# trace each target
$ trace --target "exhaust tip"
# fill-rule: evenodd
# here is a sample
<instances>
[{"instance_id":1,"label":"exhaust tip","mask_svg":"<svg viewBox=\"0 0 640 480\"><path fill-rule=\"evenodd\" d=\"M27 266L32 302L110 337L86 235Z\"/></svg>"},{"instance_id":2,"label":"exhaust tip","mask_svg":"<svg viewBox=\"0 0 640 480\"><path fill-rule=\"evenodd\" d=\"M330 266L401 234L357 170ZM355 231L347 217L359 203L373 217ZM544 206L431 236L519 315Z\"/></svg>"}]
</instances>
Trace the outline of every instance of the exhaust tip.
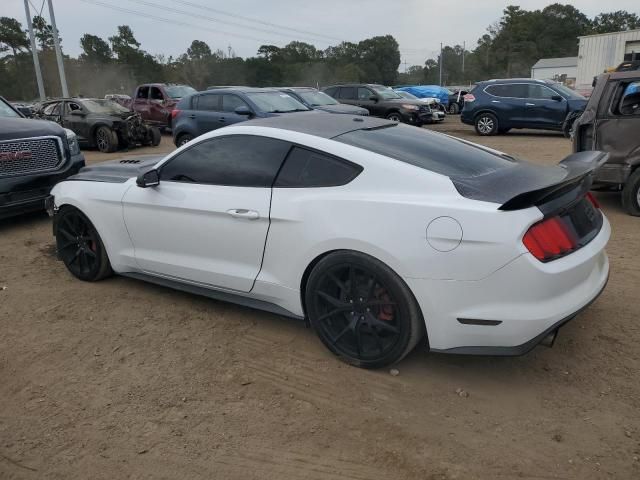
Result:
<instances>
[{"instance_id":1,"label":"exhaust tip","mask_svg":"<svg viewBox=\"0 0 640 480\"><path fill-rule=\"evenodd\" d=\"M543 345L550 348L554 345L558 332L558 330L555 330L547 335L541 342L541 345Z\"/></svg>"}]
</instances>

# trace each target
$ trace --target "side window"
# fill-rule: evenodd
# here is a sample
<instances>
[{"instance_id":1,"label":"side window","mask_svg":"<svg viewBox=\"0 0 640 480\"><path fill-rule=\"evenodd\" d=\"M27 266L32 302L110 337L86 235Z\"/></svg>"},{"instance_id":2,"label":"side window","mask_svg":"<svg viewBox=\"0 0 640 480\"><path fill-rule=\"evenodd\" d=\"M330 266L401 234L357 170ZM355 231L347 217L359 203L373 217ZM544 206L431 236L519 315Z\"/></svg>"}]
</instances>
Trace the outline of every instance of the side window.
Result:
<instances>
[{"instance_id":1,"label":"side window","mask_svg":"<svg viewBox=\"0 0 640 480\"><path fill-rule=\"evenodd\" d=\"M530 84L528 87L528 98L535 99L540 99L551 100L555 96L559 96L559 94L549 88L542 85Z\"/></svg>"},{"instance_id":2,"label":"side window","mask_svg":"<svg viewBox=\"0 0 640 480\"><path fill-rule=\"evenodd\" d=\"M235 95L225 94L227 95L223 95L222 102L222 111L227 112L234 112L237 107L243 106L248 107L246 103L239 97Z\"/></svg>"},{"instance_id":3,"label":"side window","mask_svg":"<svg viewBox=\"0 0 640 480\"><path fill-rule=\"evenodd\" d=\"M492 85L486 88L485 91L490 94L497 97L508 98L527 98L528 94L528 86L525 84L502 84L500 85Z\"/></svg>"},{"instance_id":4,"label":"side window","mask_svg":"<svg viewBox=\"0 0 640 480\"><path fill-rule=\"evenodd\" d=\"M161 100L159 101L165 100L161 91L158 87L151 87L150 90L149 98L152 100Z\"/></svg>"},{"instance_id":5,"label":"side window","mask_svg":"<svg viewBox=\"0 0 640 480\"><path fill-rule=\"evenodd\" d=\"M367 88L361 87L359 87L357 91L358 99L359 100L370 100L370 97L373 96L373 92Z\"/></svg>"},{"instance_id":6,"label":"side window","mask_svg":"<svg viewBox=\"0 0 640 480\"><path fill-rule=\"evenodd\" d=\"M47 105L43 110L43 114L46 115L58 115L60 111L60 104L61 103L58 102Z\"/></svg>"},{"instance_id":7,"label":"side window","mask_svg":"<svg viewBox=\"0 0 640 480\"><path fill-rule=\"evenodd\" d=\"M271 187L285 157L290 148L290 144L284 141L265 137L245 135L233 135L231 136L214 138L196 144L176 156L160 168L160 178L164 181L246 187Z\"/></svg>"},{"instance_id":8,"label":"side window","mask_svg":"<svg viewBox=\"0 0 640 480\"><path fill-rule=\"evenodd\" d=\"M323 92L332 97L335 97L338 89L337 87L331 87L324 90L325 91Z\"/></svg>"},{"instance_id":9,"label":"side window","mask_svg":"<svg viewBox=\"0 0 640 480\"><path fill-rule=\"evenodd\" d=\"M195 102L197 102L195 105L197 110L212 111L220 111L220 95L214 94L206 94L204 95L198 95L194 97Z\"/></svg>"},{"instance_id":10,"label":"side window","mask_svg":"<svg viewBox=\"0 0 640 480\"><path fill-rule=\"evenodd\" d=\"M83 109L76 103L72 102L68 102L66 105L65 114L69 114L72 112L77 110L81 111Z\"/></svg>"},{"instance_id":11,"label":"side window","mask_svg":"<svg viewBox=\"0 0 640 480\"><path fill-rule=\"evenodd\" d=\"M354 87L340 87L339 94L339 98L344 99L356 100L356 88Z\"/></svg>"},{"instance_id":12,"label":"side window","mask_svg":"<svg viewBox=\"0 0 640 480\"><path fill-rule=\"evenodd\" d=\"M617 110L620 115L628 116L633 115L640 116L640 81L636 81L622 86L622 96Z\"/></svg>"},{"instance_id":13,"label":"side window","mask_svg":"<svg viewBox=\"0 0 640 480\"><path fill-rule=\"evenodd\" d=\"M149 87L147 86L143 87L141 87L138 89L136 98L141 99L147 99L149 94Z\"/></svg>"},{"instance_id":14,"label":"side window","mask_svg":"<svg viewBox=\"0 0 640 480\"><path fill-rule=\"evenodd\" d=\"M274 186L284 188L323 187L339 186L347 184L361 173L362 167L352 163L321 153L299 147L294 147L288 156Z\"/></svg>"}]
</instances>

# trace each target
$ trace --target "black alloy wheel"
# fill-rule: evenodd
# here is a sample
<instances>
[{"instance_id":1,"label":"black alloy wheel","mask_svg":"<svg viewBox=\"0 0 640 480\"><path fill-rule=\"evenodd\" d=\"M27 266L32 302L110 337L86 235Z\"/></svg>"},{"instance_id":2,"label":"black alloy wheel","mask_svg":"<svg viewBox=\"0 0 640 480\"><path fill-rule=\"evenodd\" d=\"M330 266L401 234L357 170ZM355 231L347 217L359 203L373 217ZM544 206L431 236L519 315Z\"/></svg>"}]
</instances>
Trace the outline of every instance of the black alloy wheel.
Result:
<instances>
[{"instance_id":1,"label":"black alloy wheel","mask_svg":"<svg viewBox=\"0 0 640 480\"><path fill-rule=\"evenodd\" d=\"M111 153L116 151L118 147L118 137L116 133L110 128L105 126L101 126L96 130L95 137L95 143L97 147L101 152L106 153Z\"/></svg>"},{"instance_id":2,"label":"black alloy wheel","mask_svg":"<svg viewBox=\"0 0 640 480\"><path fill-rule=\"evenodd\" d=\"M393 112L388 115L387 114L387 119L395 122L402 123L402 119L401 115L397 112Z\"/></svg>"},{"instance_id":3,"label":"black alloy wheel","mask_svg":"<svg viewBox=\"0 0 640 480\"><path fill-rule=\"evenodd\" d=\"M103 244L99 235L87 217L77 209L70 207L66 207L59 212L56 221L56 243L58 255L70 272L76 277L85 281L97 281L111 274L111 267Z\"/></svg>"},{"instance_id":4,"label":"black alloy wheel","mask_svg":"<svg viewBox=\"0 0 640 480\"><path fill-rule=\"evenodd\" d=\"M311 324L323 343L335 354L347 363L365 368L378 368L398 362L413 349L424 333L424 323L412 294L402 280L384 264L366 255L355 252L340 252L324 258L315 267L308 280L305 297L307 311Z\"/></svg>"}]
</instances>

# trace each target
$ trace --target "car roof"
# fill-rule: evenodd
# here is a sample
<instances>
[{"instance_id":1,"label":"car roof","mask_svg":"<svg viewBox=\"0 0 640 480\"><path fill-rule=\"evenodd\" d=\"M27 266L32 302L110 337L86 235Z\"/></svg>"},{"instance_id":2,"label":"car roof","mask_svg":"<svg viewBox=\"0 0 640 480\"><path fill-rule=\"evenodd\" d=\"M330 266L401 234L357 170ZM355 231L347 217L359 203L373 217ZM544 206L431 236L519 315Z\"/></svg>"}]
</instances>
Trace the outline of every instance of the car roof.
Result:
<instances>
[{"instance_id":1,"label":"car roof","mask_svg":"<svg viewBox=\"0 0 640 480\"><path fill-rule=\"evenodd\" d=\"M621 80L639 78L640 76L640 71L638 70L631 70L629 71L613 72L609 74L608 74L610 79L617 80Z\"/></svg>"},{"instance_id":2,"label":"car roof","mask_svg":"<svg viewBox=\"0 0 640 480\"><path fill-rule=\"evenodd\" d=\"M257 126L281 129L330 139L349 132L359 130L367 130L389 126L396 125L396 123L388 120L374 117L329 114L313 111L311 112L302 112L274 117L255 119L237 124L236 128L249 127Z\"/></svg>"},{"instance_id":3,"label":"car roof","mask_svg":"<svg viewBox=\"0 0 640 480\"><path fill-rule=\"evenodd\" d=\"M384 85L375 83L347 83L343 84L340 84L332 85L325 87L325 89L329 88L340 87L384 87Z\"/></svg>"},{"instance_id":4,"label":"car roof","mask_svg":"<svg viewBox=\"0 0 640 480\"><path fill-rule=\"evenodd\" d=\"M534 83L544 84L548 85L558 83L550 80L537 79L527 78L511 78L509 79L493 79L477 82L477 84L481 84L502 83L521 83L525 82Z\"/></svg>"},{"instance_id":5,"label":"car roof","mask_svg":"<svg viewBox=\"0 0 640 480\"><path fill-rule=\"evenodd\" d=\"M312 90L316 91L318 90L314 87L277 87L277 90L282 91L293 91Z\"/></svg>"},{"instance_id":6,"label":"car roof","mask_svg":"<svg viewBox=\"0 0 640 480\"><path fill-rule=\"evenodd\" d=\"M241 93L264 92L277 92L279 89L271 88L247 87L241 86L236 87L227 87L213 88L209 87L207 90L203 91L197 92L197 94L203 94L215 92L216 93Z\"/></svg>"}]
</instances>

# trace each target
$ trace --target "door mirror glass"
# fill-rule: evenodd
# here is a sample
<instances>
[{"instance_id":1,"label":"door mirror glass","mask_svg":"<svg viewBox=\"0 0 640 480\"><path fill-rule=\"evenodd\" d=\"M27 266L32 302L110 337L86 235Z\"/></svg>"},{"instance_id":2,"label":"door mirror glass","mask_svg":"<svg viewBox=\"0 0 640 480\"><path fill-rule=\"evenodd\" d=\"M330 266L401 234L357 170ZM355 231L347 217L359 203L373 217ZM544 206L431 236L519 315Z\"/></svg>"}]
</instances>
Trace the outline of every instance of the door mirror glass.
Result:
<instances>
[{"instance_id":1,"label":"door mirror glass","mask_svg":"<svg viewBox=\"0 0 640 480\"><path fill-rule=\"evenodd\" d=\"M159 172L154 169L143 173L138 176L136 183L138 187L144 188L153 187L159 185L160 181Z\"/></svg>"},{"instance_id":2,"label":"door mirror glass","mask_svg":"<svg viewBox=\"0 0 640 480\"><path fill-rule=\"evenodd\" d=\"M246 106L242 105L243 106L239 106L233 111L238 115L248 116L252 115L252 113L250 109Z\"/></svg>"},{"instance_id":3,"label":"door mirror glass","mask_svg":"<svg viewBox=\"0 0 640 480\"><path fill-rule=\"evenodd\" d=\"M563 97L559 95L554 95L550 98L555 101L560 102L563 100Z\"/></svg>"}]
</instances>

